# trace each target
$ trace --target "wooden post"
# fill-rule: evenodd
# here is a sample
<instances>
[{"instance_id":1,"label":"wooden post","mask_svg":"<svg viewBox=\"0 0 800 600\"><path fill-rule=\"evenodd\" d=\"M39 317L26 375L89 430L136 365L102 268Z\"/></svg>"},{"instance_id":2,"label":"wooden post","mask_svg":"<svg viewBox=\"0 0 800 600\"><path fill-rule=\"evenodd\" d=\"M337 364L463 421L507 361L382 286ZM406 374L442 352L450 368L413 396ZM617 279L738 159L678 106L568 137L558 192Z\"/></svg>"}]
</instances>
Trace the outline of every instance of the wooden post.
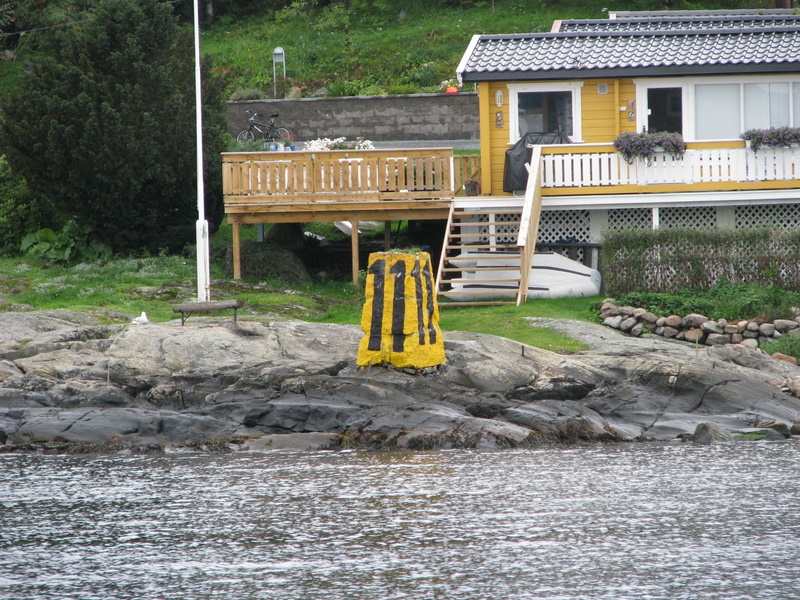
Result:
<instances>
[{"instance_id":1,"label":"wooden post","mask_svg":"<svg viewBox=\"0 0 800 600\"><path fill-rule=\"evenodd\" d=\"M358 287L359 283L359 256L358 221L353 220L351 223L352 227L351 238L352 266L352 278L354 287Z\"/></svg>"},{"instance_id":2,"label":"wooden post","mask_svg":"<svg viewBox=\"0 0 800 600\"><path fill-rule=\"evenodd\" d=\"M231 222L232 228L232 250L233 276L234 280L241 280L240 239L240 223L236 221Z\"/></svg>"},{"instance_id":3,"label":"wooden post","mask_svg":"<svg viewBox=\"0 0 800 600\"><path fill-rule=\"evenodd\" d=\"M384 221L384 244L385 250L389 250L391 246L391 221Z\"/></svg>"}]
</instances>

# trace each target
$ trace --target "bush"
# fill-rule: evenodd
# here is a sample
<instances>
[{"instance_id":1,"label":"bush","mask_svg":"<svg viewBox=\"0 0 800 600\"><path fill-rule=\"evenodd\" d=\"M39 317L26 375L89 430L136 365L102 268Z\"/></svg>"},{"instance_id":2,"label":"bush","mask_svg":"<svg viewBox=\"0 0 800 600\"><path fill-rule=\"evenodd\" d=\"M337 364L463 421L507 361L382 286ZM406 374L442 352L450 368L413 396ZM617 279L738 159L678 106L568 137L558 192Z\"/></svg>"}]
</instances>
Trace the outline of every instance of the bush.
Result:
<instances>
[{"instance_id":1,"label":"bush","mask_svg":"<svg viewBox=\"0 0 800 600\"><path fill-rule=\"evenodd\" d=\"M637 133L626 132L619 135L614 142L614 147L630 165L635 159L652 160L660 150L675 158L683 157L687 147L680 133L667 132Z\"/></svg>"},{"instance_id":2,"label":"bush","mask_svg":"<svg viewBox=\"0 0 800 600\"><path fill-rule=\"evenodd\" d=\"M620 296L616 299L619 304L644 308L660 316L675 314L683 316L692 313L699 313L713 319L722 319L734 320L759 318L769 321L779 318L794 318L793 308L800 305L800 293L788 291L772 286L763 286L751 284L735 284L722 280L708 290L682 290L675 293L651 292L632 292Z\"/></svg>"},{"instance_id":3,"label":"bush","mask_svg":"<svg viewBox=\"0 0 800 600\"><path fill-rule=\"evenodd\" d=\"M36 230L50 223L53 218L52 211L48 209L47 204L40 198L31 193L24 178L14 175L4 157L0 154L0 253L7 254L16 254L19 250L21 240L28 233Z\"/></svg>"},{"instance_id":4,"label":"bush","mask_svg":"<svg viewBox=\"0 0 800 600\"><path fill-rule=\"evenodd\" d=\"M268 97L268 94L256 88L239 88L232 93L230 97L230 101L238 101L259 100Z\"/></svg>"},{"instance_id":5,"label":"bush","mask_svg":"<svg viewBox=\"0 0 800 600\"><path fill-rule=\"evenodd\" d=\"M88 229L78 225L70 219L61 230L55 231L49 228L44 228L34 233L26 235L21 242L20 251L29 256L47 263L58 264L67 264L78 261L93 261L111 258L110 248L103 244L91 241Z\"/></svg>"},{"instance_id":6,"label":"bush","mask_svg":"<svg viewBox=\"0 0 800 600\"><path fill-rule=\"evenodd\" d=\"M741 138L750 142L750 146L753 152L758 152L761 146L784 148L800 143L800 128L794 127L777 127L779 128L759 129L752 129L745 132L741 135Z\"/></svg>"},{"instance_id":7,"label":"bush","mask_svg":"<svg viewBox=\"0 0 800 600\"><path fill-rule=\"evenodd\" d=\"M699 290L712 288L723 280L735 284L752 284L791 290L800 290L800 231L740 230L731 231L659 230L655 231L623 231L606 234L603 244L603 269L605 286L609 293L616 295L634 292L674 292L687 289Z\"/></svg>"},{"instance_id":8,"label":"bush","mask_svg":"<svg viewBox=\"0 0 800 600\"><path fill-rule=\"evenodd\" d=\"M191 29L179 27L170 4L155 0L101 0L81 5L85 8L71 17L82 22L80 27L53 28L41 37L33 63L12 96L4 100L0 111L0 143L14 172L23 176L34 193L48 200L60 214L73 219L103 242L118 250L180 248L194 237L196 212L193 39ZM221 220L222 208L220 151L225 127L221 84L204 67L204 106L206 210L212 229Z\"/></svg>"},{"instance_id":9,"label":"bush","mask_svg":"<svg viewBox=\"0 0 800 600\"><path fill-rule=\"evenodd\" d=\"M788 355L800 360L800 335L784 335L784 336L776 340L768 342L760 347L761 349L770 354L776 353L777 352Z\"/></svg>"}]
</instances>

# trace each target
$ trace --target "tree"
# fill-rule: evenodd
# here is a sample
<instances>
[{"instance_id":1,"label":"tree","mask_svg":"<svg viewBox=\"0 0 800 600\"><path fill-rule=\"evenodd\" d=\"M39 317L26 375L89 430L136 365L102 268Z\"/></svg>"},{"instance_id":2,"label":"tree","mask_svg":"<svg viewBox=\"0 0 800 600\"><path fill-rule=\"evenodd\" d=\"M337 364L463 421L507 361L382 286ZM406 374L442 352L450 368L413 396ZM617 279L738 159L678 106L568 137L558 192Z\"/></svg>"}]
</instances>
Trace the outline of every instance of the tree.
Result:
<instances>
[{"instance_id":1,"label":"tree","mask_svg":"<svg viewBox=\"0 0 800 600\"><path fill-rule=\"evenodd\" d=\"M4 152L13 170L26 178L32 190L46 197L65 216L91 228L94 238L117 250L179 248L193 238L196 215L193 42L190 28L178 26L169 3L153 0L80 0L76 21L72 26L51 29L40 43L38 57L14 94L0 108L0 151ZM222 85L204 68L204 136L207 214L213 228L222 216L219 153L222 148L224 128Z\"/></svg>"}]
</instances>

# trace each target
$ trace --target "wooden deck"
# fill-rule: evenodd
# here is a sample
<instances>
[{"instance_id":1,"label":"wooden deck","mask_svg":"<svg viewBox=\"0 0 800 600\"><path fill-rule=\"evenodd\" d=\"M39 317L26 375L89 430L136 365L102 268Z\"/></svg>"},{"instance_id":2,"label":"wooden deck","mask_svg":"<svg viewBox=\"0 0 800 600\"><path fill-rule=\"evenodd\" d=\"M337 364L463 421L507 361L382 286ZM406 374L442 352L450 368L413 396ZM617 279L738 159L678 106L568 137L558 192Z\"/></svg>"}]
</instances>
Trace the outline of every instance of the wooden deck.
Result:
<instances>
[{"instance_id":1,"label":"wooden deck","mask_svg":"<svg viewBox=\"0 0 800 600\"><path fill-rule=\"evenodd\" d=\"M354 249L357 249L357 223L362 220L389 221L412 219L447 219L453 197L463 189L465 180L478 178L479 157L454 157L451 148L358 151L292 152L235 152L222 154L223 186L225 212L233 230L234 279L240 277L239 227L243 224L324 221L350 221L354 226ZM354 252L354 281L358 272L357 252Z\"/></svg>"}]
</instances>

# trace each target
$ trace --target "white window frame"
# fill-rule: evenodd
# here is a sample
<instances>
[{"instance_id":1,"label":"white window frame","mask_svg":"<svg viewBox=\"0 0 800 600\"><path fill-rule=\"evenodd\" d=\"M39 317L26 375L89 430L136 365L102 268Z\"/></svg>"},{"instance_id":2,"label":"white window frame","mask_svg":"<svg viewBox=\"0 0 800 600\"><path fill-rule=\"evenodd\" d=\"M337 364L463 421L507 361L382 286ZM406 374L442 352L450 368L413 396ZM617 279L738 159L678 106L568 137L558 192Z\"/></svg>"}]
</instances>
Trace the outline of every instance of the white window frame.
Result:
<instances>
[{"instance_id":1,"label":"white window frame","mask_svg":"<svg viewBox=\"0 0 800 600\"><path fill-rule=\"evenodd\" d=\"M636 127L638 132L647 126L647 89L654 87L680 87L684 90L682 95L683 109L683 136L686 141L696 141L694 92L696 85L719 84L739 84L740 131L744 131L744 83L789 83L790 126L800 126L800 114L794 114L794 87L791 83L800 83L800 74L765 74L763 75L700 76L694 77L654 79L648 78L637 78L633 80L636 92ZM702 141L719 141L738 140L738 137L721 140L699 140Z\"/></svg>"},{"instance_id":2,"label":"white window frame","mask_svg":"<svg viewBox=\"0 0 800 600\"><path fill-rule=\"evenodd\" d=\"M683 80L635 80L636 98L636 114L637 132L642 132L648 125L649 120L648 107L648 90L660 88L681 88L682 116L682 135L685 139L694 138L694 111L692 110L691 120L689 117L688 104L694 100L693 95L693 88Z\"/></svg>"},{"instance_id":3,"label":"white window frame","mask_svg":"<svg viewBox=\"0 0 800 600\"><path fill-rule=\"evenodd\" d=\"M581 90L583 86L583 80L573 82L522 83L508 84L509 106L509 143L513 144L520 140L519 129L519 116L518 112L519 100L518 95L522 93L541 92L571 92L573 132L569 139L574 143L582 143L582 129Z\"/></svg>"}]
</instances>

